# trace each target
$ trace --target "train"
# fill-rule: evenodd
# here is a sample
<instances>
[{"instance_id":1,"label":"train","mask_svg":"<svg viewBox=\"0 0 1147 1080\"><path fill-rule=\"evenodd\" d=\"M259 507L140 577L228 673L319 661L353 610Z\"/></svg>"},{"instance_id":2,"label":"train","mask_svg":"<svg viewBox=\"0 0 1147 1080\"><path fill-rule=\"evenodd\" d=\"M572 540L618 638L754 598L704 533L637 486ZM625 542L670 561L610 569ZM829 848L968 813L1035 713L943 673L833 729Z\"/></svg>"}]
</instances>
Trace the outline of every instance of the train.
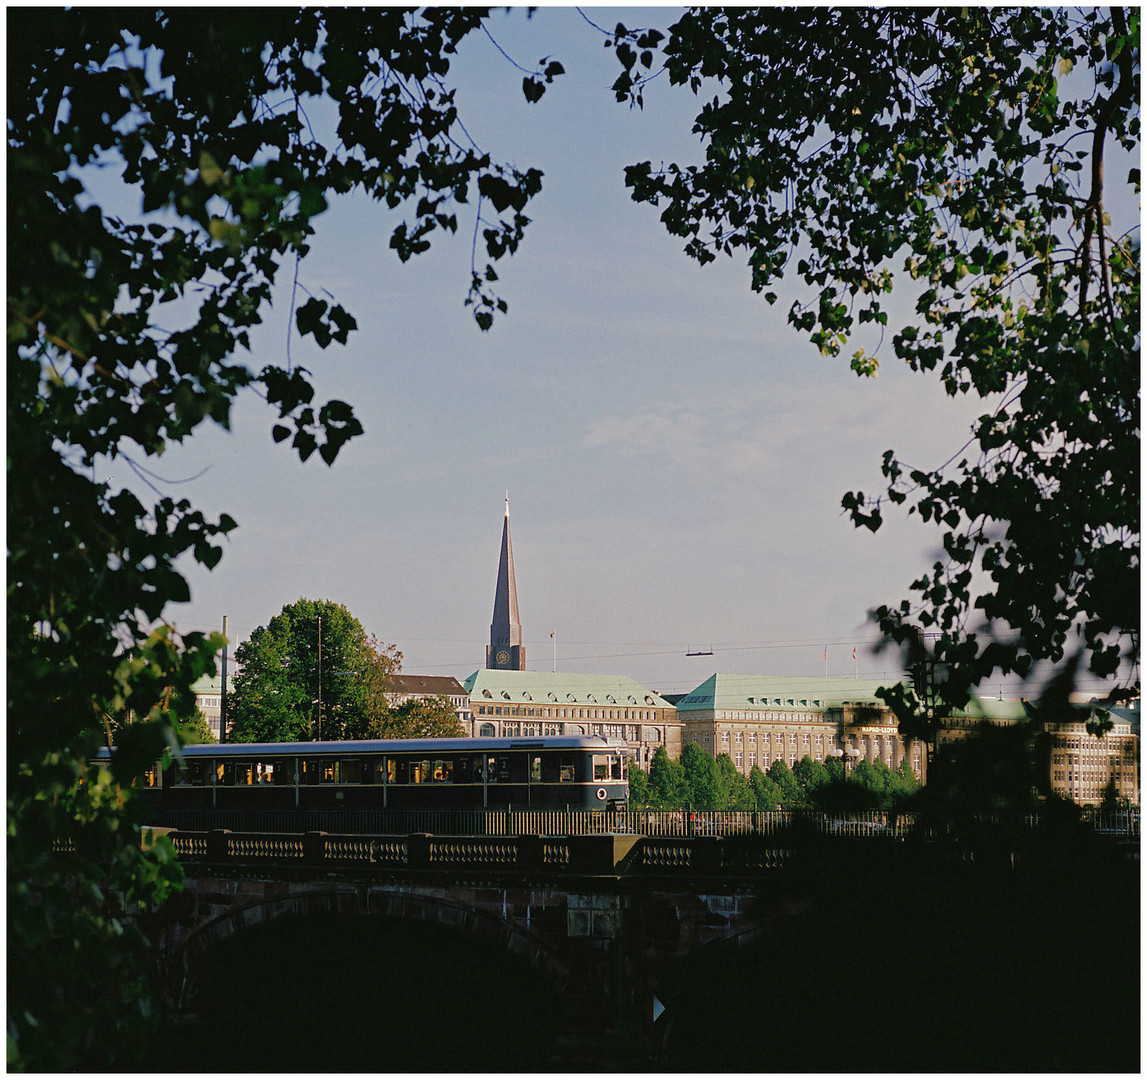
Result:
<instances>
[{"instance_id":1,"label":"train","mask_svg":"<svg viewBox=\"0 0 1147 1080\"><path fill-rule=\"evenodd\" d=\"M527 738L452 738L190 745L165 766L161 761L145 772L137 792L152 811L155 825L193 811L254 812L473 810L535 811L540 810L625 810L628 797L628 752L598 736L556 736Z\"/></svg>"}]
</instances>

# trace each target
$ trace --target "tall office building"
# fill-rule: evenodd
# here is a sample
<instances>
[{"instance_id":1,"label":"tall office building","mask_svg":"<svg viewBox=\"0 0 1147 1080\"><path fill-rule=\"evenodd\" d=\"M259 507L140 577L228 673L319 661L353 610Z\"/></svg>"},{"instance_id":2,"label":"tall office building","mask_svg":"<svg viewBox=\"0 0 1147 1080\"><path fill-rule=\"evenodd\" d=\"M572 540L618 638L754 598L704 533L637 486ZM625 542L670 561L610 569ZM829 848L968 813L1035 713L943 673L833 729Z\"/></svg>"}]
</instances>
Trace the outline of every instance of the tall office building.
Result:
<instances>
[{"instance_id":1,"label":"tall office building","mask_svg":"<svg viewBox=\"0 0 1147 1080\"><path fill-rule=\"evenodd\" d=\"M490 631L490 643L487 647L485 668L497 670L525 671L525 650L522 644L509 522L509 511L507 494L493 616Z\"/></svg>"}]
</instances>

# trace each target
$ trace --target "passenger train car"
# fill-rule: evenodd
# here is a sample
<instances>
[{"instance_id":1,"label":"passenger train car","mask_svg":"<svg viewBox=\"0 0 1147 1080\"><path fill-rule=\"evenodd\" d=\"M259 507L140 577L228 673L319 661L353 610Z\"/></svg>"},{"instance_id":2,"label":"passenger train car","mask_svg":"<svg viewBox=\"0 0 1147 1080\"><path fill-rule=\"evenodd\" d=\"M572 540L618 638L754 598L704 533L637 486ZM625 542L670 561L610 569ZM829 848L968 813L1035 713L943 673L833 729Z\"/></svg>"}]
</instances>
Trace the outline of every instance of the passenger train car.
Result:
<instances>
[{"instance_id":1,"label":"passenger train car","mask_svg":"<svg viewBox=\"0 0 1147 1080\"><path fill-rule=\"evenodd\" d=\"M424 739L207 745L184 746L180 760L149 770L140 786L140 796L157 812L155 824L164 824L169 812L197 811L454 810L623 810L628 796L628 753L598 737L573 737Z\"/></svg>"}]
</instances>

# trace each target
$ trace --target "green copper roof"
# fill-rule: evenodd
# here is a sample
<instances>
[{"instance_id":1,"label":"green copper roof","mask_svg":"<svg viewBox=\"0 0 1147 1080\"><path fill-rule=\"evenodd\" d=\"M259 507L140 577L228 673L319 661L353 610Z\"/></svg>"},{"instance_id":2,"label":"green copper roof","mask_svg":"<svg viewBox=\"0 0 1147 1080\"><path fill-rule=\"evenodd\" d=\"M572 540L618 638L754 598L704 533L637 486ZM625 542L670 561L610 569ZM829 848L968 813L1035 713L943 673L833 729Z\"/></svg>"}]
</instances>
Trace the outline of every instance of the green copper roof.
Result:
<instances>
[{"instance_id":1,"label":"green copper roof","mask_svg":"<svg viewBox=\"0 0 1147 1080\"><path fill-rule=\"evenodd\" d=\"M528 702L562 705L572 704L628 707L639 706L663 708L672 707L663 699L628 676L480 669L467 678L463 685L473 700Z\"/></svg>"},{"instance_id":2,"label":"green copper roof","mask_svg":"<svg viewBox=\"0 0 1147 1080\"><path fill-rule=\"evenodd\" d=\"M1019 721L1028 719L1028 711L1023 701L1012 699L1006 700L986 699L973 694L964 708L951 710L951 717Z\"/></svg>"},{"instance_id":3,"label":"green copper roof","mask_svg":"<svg viewBox=\"0 0 1147 1080\"><path fill-rule=\"evenodd\" d=\"M818 710L838 706L844 703L877 703L876 691L879 687L893 685L896 680L755 675L716 673L677 702L678 713L713 710L802 709Z\"/></svg>"}]
</instances>

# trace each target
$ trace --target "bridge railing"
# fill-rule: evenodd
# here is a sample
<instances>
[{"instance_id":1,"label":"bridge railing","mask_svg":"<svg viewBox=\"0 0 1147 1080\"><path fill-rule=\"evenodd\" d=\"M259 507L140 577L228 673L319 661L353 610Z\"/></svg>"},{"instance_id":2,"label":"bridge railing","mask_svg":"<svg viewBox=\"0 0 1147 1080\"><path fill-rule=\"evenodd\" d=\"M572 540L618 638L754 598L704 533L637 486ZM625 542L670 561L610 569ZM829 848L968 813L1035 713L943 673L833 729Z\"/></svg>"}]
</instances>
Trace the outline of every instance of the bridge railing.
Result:
<instances>
[{"instance_id":1,"label":"bridge railing","mask_svg":"<svg viewBox=\"0 0 1147 1080\"><path fill-rule=\"evenodd\" d=\"M489 810L248 812L198 811L173 812L157 823L195 833L224 829L246 833L283 833L324 832L335 834L392 835L422 834L481 837L507 837L529 835L555 837L612 834L670 837L755 835L766 837L786 836L797 830L806 835L858 837L885 836L899 839L913 833L940 837L972 823L979 827L1007 824L1027 831L1039 828L1042 818L1033 812L1015 818L987 812L963 816L958 822L921 813L876 811L830 814L805 811L662 811L632 809L621 811L529 811ZM1137 810L1105 813L1095 810L1084 813L1083 820L1097 832L1136 842L1139 838L1139 814Z\"/></svg>"},{"instance_id":2,"label":"bridge railing","mask_svg":"<svg viewBox=\"0 0 1147 1080\"><path fill-rule=\"evenodd\" d=\"M435 836L427 834L370 837L360 834L297 834L215 831L197 833L174 830L167 834L185 865L296 867L300 868L451 871L472 870L590 874L735 872L739 875L782 869L790 863L793 851L762 836L746 838L748 842L727 842L718 836L659 836L592 834L551 837L536 835L502 836Z\"/></svg>"}]
</instances>

